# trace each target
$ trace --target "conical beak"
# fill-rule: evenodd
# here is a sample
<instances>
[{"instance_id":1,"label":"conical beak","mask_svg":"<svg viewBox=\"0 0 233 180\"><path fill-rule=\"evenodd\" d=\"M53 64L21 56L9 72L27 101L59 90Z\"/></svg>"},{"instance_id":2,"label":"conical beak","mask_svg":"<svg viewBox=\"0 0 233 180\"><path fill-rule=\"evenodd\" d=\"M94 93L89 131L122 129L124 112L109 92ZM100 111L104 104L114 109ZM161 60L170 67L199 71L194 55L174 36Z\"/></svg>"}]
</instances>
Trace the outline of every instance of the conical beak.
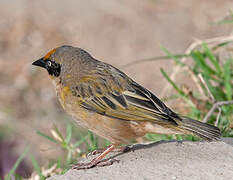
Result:
<instances>
[{"instance_id":1,"label":"conical beak","mask_svg":"<svg viewBox=\"0 0 233 180\"><path fill-rule=\"evenodd\" d=\"M39 59L32 63L32 65L39 66L45 68L46 68L46 64L44 60L43 59L42 57L41 59Z\"/></svg>"}]
</instances>

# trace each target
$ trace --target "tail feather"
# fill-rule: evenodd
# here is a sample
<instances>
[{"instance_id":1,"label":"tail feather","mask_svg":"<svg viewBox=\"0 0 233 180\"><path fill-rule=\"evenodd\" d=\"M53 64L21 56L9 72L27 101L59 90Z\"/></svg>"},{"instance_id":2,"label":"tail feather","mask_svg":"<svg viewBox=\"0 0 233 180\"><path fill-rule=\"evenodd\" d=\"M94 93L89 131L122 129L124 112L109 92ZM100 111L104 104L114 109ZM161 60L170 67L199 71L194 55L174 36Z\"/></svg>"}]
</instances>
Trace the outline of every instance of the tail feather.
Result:
<instances>
[{"instance_id":1,"label":"tail feather","mask_svg":"<svg viewBox=\"0 0 233 180\"><path fill-rule=\"evenodd\" d=\"M185 130L189 131L198 136L200 136L200 137L211 141L212 140L220 140L221 133L219 129L219 128L216 127L212 125L200 122L201 121L194 120L190 118L186 117L181 117L182 119L180 126L180 128L181 128Z\"/></svg>"}]
</instances>

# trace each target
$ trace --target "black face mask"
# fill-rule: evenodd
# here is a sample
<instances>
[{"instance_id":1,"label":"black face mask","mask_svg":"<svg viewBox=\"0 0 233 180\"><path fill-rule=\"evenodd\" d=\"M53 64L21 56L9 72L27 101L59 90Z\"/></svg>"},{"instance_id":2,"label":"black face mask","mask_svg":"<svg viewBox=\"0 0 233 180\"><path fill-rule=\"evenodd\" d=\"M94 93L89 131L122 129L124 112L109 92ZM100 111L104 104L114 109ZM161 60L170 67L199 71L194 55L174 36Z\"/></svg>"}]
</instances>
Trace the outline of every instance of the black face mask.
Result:
<instances>
[{"instance_id":1,"label":"black face mask","mask_svg":"<svg viewBox=\"0 0 233 180\"><path fill-rule=\"evenodd\" d=\"M37 60L36 61L32 63L32 65L39 66L44 68L47 69L47 70L49 74L49 75L57 77L60 75L61 68L60 64L57 63L48 59L45 59L45 61L42 57L41 59Z\"/></svg>"}]
</instances>

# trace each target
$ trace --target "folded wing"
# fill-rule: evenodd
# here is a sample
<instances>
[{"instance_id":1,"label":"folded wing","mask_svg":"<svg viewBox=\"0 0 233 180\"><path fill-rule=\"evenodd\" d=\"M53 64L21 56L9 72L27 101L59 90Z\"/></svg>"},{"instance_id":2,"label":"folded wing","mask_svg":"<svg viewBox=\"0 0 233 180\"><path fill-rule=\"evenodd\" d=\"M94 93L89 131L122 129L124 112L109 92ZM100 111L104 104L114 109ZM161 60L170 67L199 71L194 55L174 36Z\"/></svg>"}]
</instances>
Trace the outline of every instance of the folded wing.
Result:
<instances>
[{"instance_id":1,"label":"folded wing","mask_svg":"<svg viewBox=\"0 0 233 180\"><path fill-rule=\"evenodd\" d=\"M178 115L172 111L161 101L154 95L149 91L138 84L132 80L124 76L120 76L109 74L109 76L98 76L94 79L87 76L84 77L85 81L80 81L75 88L75 95L80 97L79 100L82 107L88 110L96 112L100 114L121 120L136 121L152 121L159 124L172 124L177 125L177 119L179 119Z\"/></svg>"}]
</instances>

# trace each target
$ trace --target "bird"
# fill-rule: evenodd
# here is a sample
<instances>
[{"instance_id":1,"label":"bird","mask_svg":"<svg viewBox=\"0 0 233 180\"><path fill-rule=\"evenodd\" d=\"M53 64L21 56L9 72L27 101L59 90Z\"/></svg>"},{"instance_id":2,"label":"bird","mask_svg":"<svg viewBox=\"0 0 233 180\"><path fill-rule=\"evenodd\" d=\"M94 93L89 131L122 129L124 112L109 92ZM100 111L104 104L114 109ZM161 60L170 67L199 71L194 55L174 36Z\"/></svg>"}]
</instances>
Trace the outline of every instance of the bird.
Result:
<instances>
[{"instance_id":1,"label":"bird","mask_svg":"<svg viewBox=\"0 0 233 180\"><path fill-rule=\"evenodd\" d=\"M71 115L76 123L113 143L105 149L94 159L87 163L79 163L73 166L74 169L88 169L97 166L113 165L114 159L103 159L110 152L119 149L124 151L128 148L118 148L123 144L129 144L134 139L142 137L147 133L168 134L190 134L198 136L209 141L219 141L221 134L220 129L212 125L177 114L168 107L155 95L150 91L132 79L123 72L110 64L100 61L96 59L86 51L81 48L67 45L64 45L51 50L43 57L33 62L32 65L39 66L47 70L50 78L53 82L55 86L57 96L61 105L66 112Z\"/></svg>"}]
</instances>

